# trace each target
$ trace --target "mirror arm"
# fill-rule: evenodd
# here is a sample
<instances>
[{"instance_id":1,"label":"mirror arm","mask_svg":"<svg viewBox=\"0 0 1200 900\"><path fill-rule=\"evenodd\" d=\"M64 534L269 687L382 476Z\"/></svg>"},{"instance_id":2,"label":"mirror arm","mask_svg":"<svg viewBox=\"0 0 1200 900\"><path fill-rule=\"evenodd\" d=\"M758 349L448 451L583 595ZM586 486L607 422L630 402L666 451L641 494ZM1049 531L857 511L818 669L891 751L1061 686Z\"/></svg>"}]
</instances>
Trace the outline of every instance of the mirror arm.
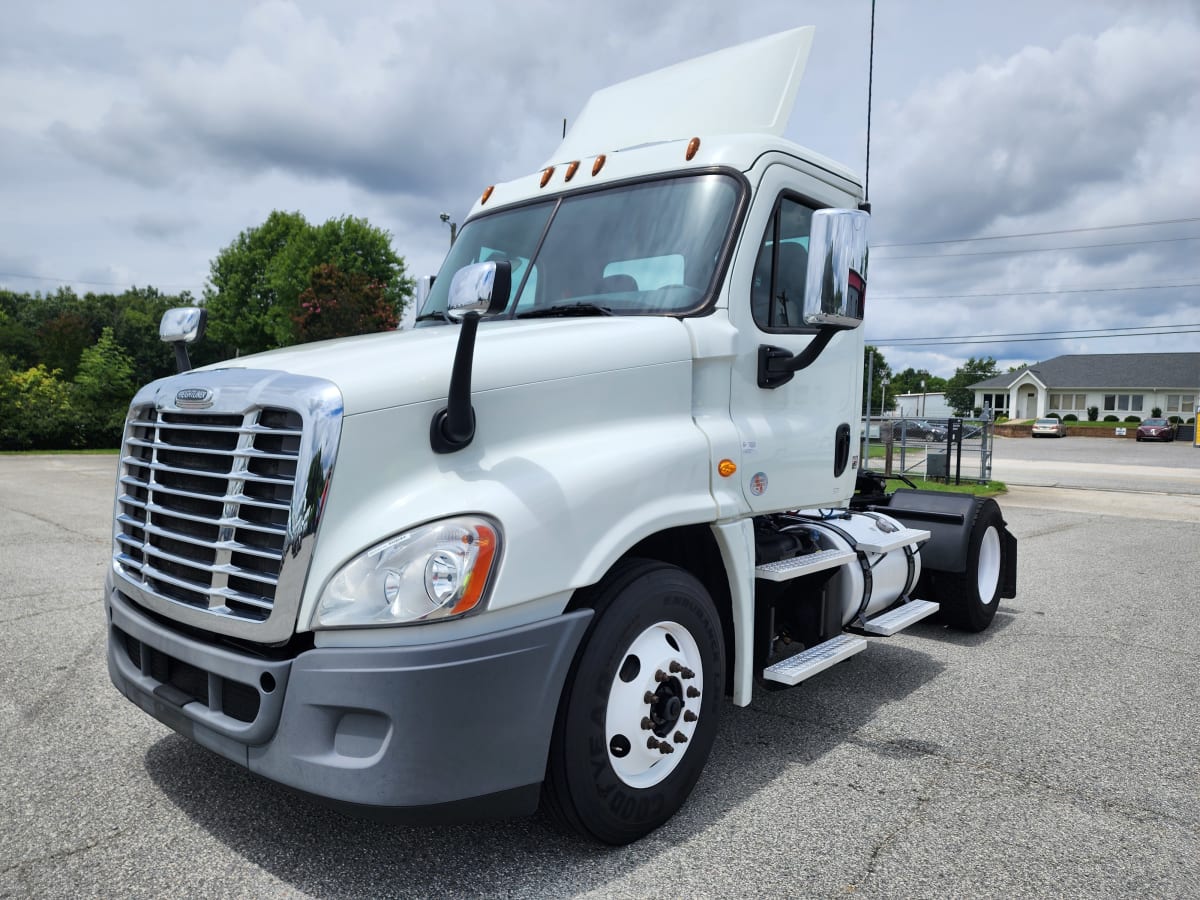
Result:
<instances>
[{"instance_id":1,"label":"mirror arm","mask_svg":"<svg viewBox=\"0 0 1200 900\"><path fill-rule=\"evenodd\" d=\"M783 348L765 345L760 345L758 363L758 387L766 389L773 389L788 383L793 377L795 373L808 367L819 357L836 333L844 329L834 326L827 326L821 328L801 353L795 355Z\"/></svg>"},{"instance_id":2,"label":"mirror arm","mask_svg":"<svg viewBox=\"0 0 1200 900\"><path fill-rule=\"evenodd\" d=\"M455 452L464 448L472 442L475 432L475 416L471 403L471 389L473 354L477 328L481 317L478 312L469 312L463 318L450 381L447 405L432 416L430 432L430 443L434 452L442 454Z\"/></svg>"},{"instance_id":3,"label":"mirror arm","mask_svg":"<svg viewBox=\"0 0 1200 900\"><path fill-rule=\"evenodd\" d=\"M181 341L174 341L173 346L177 369L179 373L190 371L192 367L185 342Z\"/></svg>"}]
</instances>

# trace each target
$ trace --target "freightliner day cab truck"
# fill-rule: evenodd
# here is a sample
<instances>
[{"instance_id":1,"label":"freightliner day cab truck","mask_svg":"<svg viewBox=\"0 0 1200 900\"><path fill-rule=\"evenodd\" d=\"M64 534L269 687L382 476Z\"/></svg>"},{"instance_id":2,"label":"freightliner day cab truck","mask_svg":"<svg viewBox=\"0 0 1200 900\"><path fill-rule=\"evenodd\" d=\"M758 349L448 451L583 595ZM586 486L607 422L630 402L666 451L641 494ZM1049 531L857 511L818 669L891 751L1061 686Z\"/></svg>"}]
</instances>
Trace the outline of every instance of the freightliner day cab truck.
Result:
<instances>
[{"instance_id":1,"label":"freightliner day cab truck","mask_svg":"<svg viewBox=\"0 0 1200 900\"><path fill-rule=\"evenodd\" d=\"M164 378L141 389L131 404L119 466L112 561L105 590L110 678L127 697L160 721L252 772L356 813L432 821L528 814L541 802L562 823L601 843L629 843L662 824L686 801L711 750L723 702L750 705L755 692L794 685L939 609L951 625L981 631L1015 589L1016 543L993 500L907 490L887 494L858 460L867 265L862 185L847 169L781 138L813 36L805 27L712 54L596 92L547 165L528 177L486 188L466 220L413 329L278 350ZM186 341L198 332L198 309L167 314L163 338Z\"/></svg>"}]
</instances>

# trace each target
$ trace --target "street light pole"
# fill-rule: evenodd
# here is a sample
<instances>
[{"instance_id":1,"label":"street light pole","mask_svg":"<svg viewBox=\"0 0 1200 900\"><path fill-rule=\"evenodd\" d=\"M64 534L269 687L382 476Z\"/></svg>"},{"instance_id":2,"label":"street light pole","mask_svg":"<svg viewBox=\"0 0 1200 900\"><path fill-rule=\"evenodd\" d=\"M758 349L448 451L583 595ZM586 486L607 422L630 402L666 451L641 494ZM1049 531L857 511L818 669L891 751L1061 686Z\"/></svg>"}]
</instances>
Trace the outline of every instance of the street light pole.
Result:
<instances>
[{"instance_id":1,"label":"street light pole","mask_svg":"<svg viewBox=\"0 0 1200 900\"><path fill-rule=\"evenodd\" d=\"M920 416L923 418L925 414L926 396L926 381L922 378L921 385L922 391Z\"/></svg>"},{"instance_id":2,"label":"street light pole","mask_svg":"<svg viewBox=\"0 0 1200 900\"><path fill-rule=\"evenodd\" d=\"M881 401L881 418L886 416L886 391L890 383L889 379L885 377L881 381L882 392Z\"/></svg>"},{"instance_id":3,"label":"street light pole","mask_svg":"<svg viewBox=\"0 0 1200 900\"><path fill-rule=\"evenodd\" d=\"M450 220L450 215L446 213L440 213L440 220L444 223L448 224L450 229L450 245L452 248L456 240L457 226L458 225Z\"/></svg>"}]
</instances>

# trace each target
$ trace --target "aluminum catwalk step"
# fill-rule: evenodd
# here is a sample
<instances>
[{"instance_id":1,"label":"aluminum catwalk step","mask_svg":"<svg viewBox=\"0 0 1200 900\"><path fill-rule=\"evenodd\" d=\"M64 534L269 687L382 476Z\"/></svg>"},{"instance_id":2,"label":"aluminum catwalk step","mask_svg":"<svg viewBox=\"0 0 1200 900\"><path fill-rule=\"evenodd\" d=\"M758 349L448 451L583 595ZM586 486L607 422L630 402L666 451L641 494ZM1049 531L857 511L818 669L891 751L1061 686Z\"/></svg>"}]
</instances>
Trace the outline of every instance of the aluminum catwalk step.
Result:
<instances>
[{"instance_id":1,"label":"aluminum catwalk step","mask_svg":"<svg viewBox=\"0 0 1200 900\"><path fill-rule=\"evenodd\" d=\"M934 602L922 600L912 600L866 622L862 629L871 634L883 636L890 636L927 617L938 611L940 605Z\"/></svg>"},{"instance_id":2,"label":"aluminum catwalk step","mask_svg":"<svg viewBox=\"0 0 1200 900\"><path fill-rule=\"evenodd\" d=\"M823 643L814 646L764 669L762 674L763 678L789 685L795 685L866 649L868 642L862 637L843 633Z\"/></svg>"},{"instance_id":3,"label":"aluminum catwalk step","mask_svg":"<svg viewBox=\"0 0 1200 900\"><path fill-rule=\"evenodd\" d=\"M855 560L857 555L854 551L831 549L789 559L781 560L757 566L754 577L777 582L786 581L800 576L838 567L844 563Z\"/></svg>"}]
</instances>

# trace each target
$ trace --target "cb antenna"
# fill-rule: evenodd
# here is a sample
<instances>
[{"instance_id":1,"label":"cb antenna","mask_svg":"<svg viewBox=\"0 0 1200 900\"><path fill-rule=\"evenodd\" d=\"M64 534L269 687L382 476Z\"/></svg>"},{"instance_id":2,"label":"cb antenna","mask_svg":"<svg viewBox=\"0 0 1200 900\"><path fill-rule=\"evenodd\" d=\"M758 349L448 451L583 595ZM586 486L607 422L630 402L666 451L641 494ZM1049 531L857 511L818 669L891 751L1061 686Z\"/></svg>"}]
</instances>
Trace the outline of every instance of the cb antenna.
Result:
<instances>
[{"instance_id":1,"label":"cb antenna","mask_svg":"<svg viewBox=\"0 0 1200 900\"><path fill-rule=\"evenodd\" d=\"M869 172L872 94L873 82L873 56L875 13L875 0L871 2L870 41L868 79L867 128L866 143L866 161L864 179L864 203L869 203Z\"/></svg>"}]
</instances>

